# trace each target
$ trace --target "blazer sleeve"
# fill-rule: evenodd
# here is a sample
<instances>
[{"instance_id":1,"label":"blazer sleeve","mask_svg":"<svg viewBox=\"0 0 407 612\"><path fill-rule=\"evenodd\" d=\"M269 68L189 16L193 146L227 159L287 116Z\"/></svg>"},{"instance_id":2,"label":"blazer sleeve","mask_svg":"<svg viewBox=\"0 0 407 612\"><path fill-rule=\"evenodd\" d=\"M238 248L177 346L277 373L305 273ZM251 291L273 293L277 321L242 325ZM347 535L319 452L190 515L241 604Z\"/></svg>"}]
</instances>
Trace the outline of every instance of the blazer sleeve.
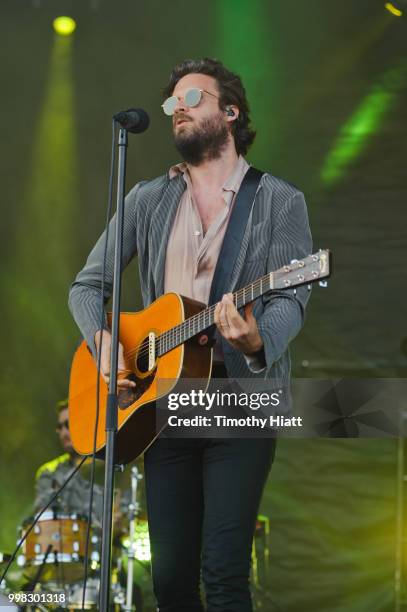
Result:
<instances>
[{"instance_id":1,"label":"blazer sleeve","mask_svg":"<svg viewBox=\"0 0 407 612\"><path fill-rule=\"evenodd\" d=\"M69 297L69 308L82 334L91 350L95 354L94 337L98 329L107 328L107 318L103 307L111 296L113 288L114 256L116 224L116 213L109 223L108 239L106 251L105 278L104 288L102 300L102 276L104 253L106 241L106 230L99 238L89 255L85 265L76 277L70 288ZM137 252L135 215L138 190L143 183L138 183L125 198L122 262L123 270Z\"/></svg>"},{"instance_id":2,"label":"blazer sleeve","mask_svg":"<svg viewBox=\"0 0 407 612\"><path fill-rule=\"evenodd\" d=\"M267 367L270 368L284 353L303 325L305 318L305 309L310 293L306 285L296 289L278 290L270 292L263 297L264 310L257 322L259 331L264 343L264 350ZM288 199L278 214L276 221L273 226L267 262L267 270L276 270L289 263L294 259L301 259L312 253L312 241L306 204L302 192L297 192Z\"/></svg>"}]
</instances>

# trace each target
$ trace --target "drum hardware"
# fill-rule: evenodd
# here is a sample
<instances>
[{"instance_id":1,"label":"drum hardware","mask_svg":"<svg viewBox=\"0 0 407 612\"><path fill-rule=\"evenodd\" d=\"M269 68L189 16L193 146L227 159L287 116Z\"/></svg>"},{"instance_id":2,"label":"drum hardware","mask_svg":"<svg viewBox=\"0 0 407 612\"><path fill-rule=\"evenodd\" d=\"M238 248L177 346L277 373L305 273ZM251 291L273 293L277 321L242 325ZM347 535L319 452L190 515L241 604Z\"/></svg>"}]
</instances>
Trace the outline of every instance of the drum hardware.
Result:
<instances>
[{"instance_id":1,"label":"drum hardware","mask_svg":"<svg viewBox=\"0 0 407 612\"><path fill-rule=\"evenodd\" d=\"M3 563L7 563L11 560L12 556L11 554L0 552L0 564Z\"/></svg>"},{"instance_id":2,"label":"drum hardware","mask_svg":"<svg viewBox=\"0 0 407 612\"><path fill-rule=\"evenodd\" d=\"M27 584L24 589L25 591L29 592L34 591L35 588L40 581L40 579L46 563L47 563L47 559L52 551L53 545L50 543L48 546L44 556L43 560L36 573L32 581Z\"/></svg>"},{"instance_id":3,"label":"drum hardware","mask_svg":"<svg viewBox=\"0 0 407 612\"><path fill-rule=\"evenodd\" d=\"M57 607L71 612L81 609L83 596L86 610L97 610L100 587L100 528L92 526L90 534L89 579L85 592L82 580L86 529L88 524L87 517L74 513L63 512L59 507L44 512L28 534L34 518L27 518L19 528L20 536L27 534L23 549L24 554L18 556L17 563L20 567L20 575L15 587L11 589L9 583L3 585L0 594L6 596L9 591L29 591L53 594L66 594L66 603ZM140 466L131 472L131 489L127 488L122 507L117 510L119 517L123 517L124 523L118 533L116 555L113 556L113 569L111 577L111 597L112 607L116 612L124 610L133 612L143 605L144 595L141 590L149 581L148 564L149 556L142 556L150 550L144 540L148 541L144 511L144 490ZM37 602L34 608L27 608L27 610L43 611L55 609L54 605L43 607ZM10 555L0 554L0 567L11 559ZM137 575L138 571L144 572L141 578ZM132 577L129 585L128 570ZM124 544L125 537L128 544Z\"/></svg>"},{"instance_id":4,"label":"drum hardware","mask_svg":"<svg viewBox=\"0 0 407 612\"><path fill-rule=\"evenodd\" d=\"M83 583L79 582L70 586L68 594L68 609L71 610L82 609L82 602L84 601L83 609L87 610L92 609L97 609L98 597L100 582L99 578L95 577L89 577L86 584L85 596L83 599Z\"/></svg>"},{"instance_id":5,"label":"drum hardware","mask_svg":"<svg viewBox=\"0 0 407 612\"><path fill-rule=\"evenodd\" d=\"M131 468L131 501L128 508L129 526L129 545L127 549L127 573L126 596L126 600L123 609L127 612L131 612L135 609L132 604L133 598L133 574L135 554L134 545L135 541L136 525L137 516L139 512L139 504L137 500L138 481L143 478L136 465Z\"/></svg>"}]
</instances>

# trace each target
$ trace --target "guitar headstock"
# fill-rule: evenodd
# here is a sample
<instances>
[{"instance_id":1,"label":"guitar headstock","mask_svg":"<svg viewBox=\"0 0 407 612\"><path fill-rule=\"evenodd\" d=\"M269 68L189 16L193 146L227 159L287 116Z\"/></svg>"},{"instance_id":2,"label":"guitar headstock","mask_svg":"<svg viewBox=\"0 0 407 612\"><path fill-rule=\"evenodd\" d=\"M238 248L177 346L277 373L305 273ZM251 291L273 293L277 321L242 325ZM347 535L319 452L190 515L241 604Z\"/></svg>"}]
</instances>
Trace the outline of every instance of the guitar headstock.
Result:
<instances>
[{"instance_id":1,"label":"guitar headstock","mask_svg":"<svg viewBox=\"0 0 407 612\"><path fill-rule=\"evenodd\" d=\"M295 260L272 273L272 289L281 289L299 286L299 285L308 284L328 278L331 274L332 270L332 253L328 250L321 249L318 252L308 256L301 260Z\"/></svg>"}]
</instances>

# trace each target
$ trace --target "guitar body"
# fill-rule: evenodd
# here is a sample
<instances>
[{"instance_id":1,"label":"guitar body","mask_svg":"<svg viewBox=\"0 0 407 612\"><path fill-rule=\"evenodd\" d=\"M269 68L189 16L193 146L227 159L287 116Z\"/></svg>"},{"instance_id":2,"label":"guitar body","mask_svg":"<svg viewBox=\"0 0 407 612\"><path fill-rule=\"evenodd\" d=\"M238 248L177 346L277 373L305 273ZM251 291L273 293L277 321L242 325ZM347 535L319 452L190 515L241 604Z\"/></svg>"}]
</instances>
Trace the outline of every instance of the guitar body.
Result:
<instances>
[{"instance_id":1,"label":"guitar body","mask_svg":"<svg viewBox=\"0 0 407 612\"><path fill-rule=\"evenodd\" d=\"M144 310L136 313L122 313L120 317L120 340L123 346L126 369L122 376L136 382L135 390L127 389L119 391L118 431L115 462L121 464L129 463L145 450L160 433L156 424L155 402L169 393L186 391L182 381L189 379L200 379L200 387L206 390L211 373L212 361L212 349L208 346L201 346L197 340L200 334L215 324L214 315L216 305L206 306L176 293L169 293L162 296ZM87 345L83 341L74 356L71 371L69 393L69 414L70 432L74 448L80 455L92 455L94 447L94 433L96 417L97 366ZM319 251L300 260L295 260L276 271L270 272L248 285L237 290L233 295L234 305L239 309L270 291L286 289L317 282L329 276L331 269L331 253L328 249ZM99 413L95 449L98 457L103 457L106 443L105 429L108 386L100 376L100 390Z\"/></svg>"},{"instance_id":2,"label":"guitar body","mask_svg":"<svg viewBox=\"0 0 407 612\"><path fill-rule=\"evenodd\" d=\"M202 346L193 338L151 361L148 364L148 340L161 334L180 324L206 307L202 304L174 293L169 293L162 296L141 312L120 314L120 341L123 345L128 378L136 382L136 390L119 391L118 430L116 450L116 463L125 464L133 460L145 450L159 434L156 427L155 410L155 400L177 390L177 384L182 380L189 378L204 379L205 387L210 377L212 361L212 349ZM69 418L71 439L75 450L82 455L89 455L93 453L96 410L97 367L92 355L84 340L75 353L71 370L69 392ZM108 386L100 376L100 389L99 414L96 441L96 452L98 457L103 457L106 443L105 425L106 421L106 403L108 392Z\"/></svg>"}]
</instances>

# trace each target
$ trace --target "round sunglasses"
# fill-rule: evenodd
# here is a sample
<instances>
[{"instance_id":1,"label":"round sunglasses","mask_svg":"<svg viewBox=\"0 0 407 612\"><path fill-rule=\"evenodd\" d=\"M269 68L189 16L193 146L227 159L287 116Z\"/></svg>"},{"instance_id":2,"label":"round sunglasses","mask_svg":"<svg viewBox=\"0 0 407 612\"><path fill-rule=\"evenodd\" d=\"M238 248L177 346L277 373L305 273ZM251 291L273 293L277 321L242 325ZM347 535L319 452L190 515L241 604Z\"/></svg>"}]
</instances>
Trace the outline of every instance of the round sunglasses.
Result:
<instances>
[{"instance_id":1,"label":"round sunglasses","mask_svg":"<svg viewBox=\"0 0 407 612\"><path fill-rule=\"evenodd\" d=\"M65 428L68 430L69 430L69 421L67 420L63 420L65 421L59 422L57 423L56 428L57 431L61 431L64 427Z\"/></svg>"},{"instance_id":2,"label":"round sunglasses","mask_svg":"<svg viewBox=\"0 0 407 612\"><path fill-rule=\"evenodd\" d=\"M196 107L201 102L202 96L204 92L218 99L220 97L206 90L196 88L192 88L187 90L184 96L184 102L187 107ZM165 114L168 116L172 116L174 113L180 97L176 96L171 96L166 99L162 105L161 105Z\"/></svg>"}]
</instances>

